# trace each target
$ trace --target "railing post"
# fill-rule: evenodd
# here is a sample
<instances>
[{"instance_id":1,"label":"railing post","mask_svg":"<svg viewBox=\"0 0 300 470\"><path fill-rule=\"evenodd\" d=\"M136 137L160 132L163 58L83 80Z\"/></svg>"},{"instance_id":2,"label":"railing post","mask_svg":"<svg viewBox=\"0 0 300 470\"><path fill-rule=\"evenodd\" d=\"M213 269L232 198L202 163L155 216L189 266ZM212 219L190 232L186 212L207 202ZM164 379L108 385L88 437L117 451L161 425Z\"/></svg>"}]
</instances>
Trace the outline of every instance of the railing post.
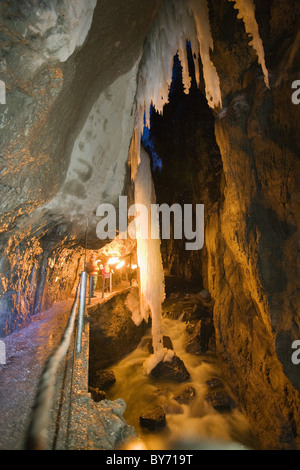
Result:
<instances>
[{"instance_id":1,"label":"railing post","mask_svg":"<svg viewBox=\"0 0 300 470\"><path fill-rule=\"evenodd\" d=\"M92 291L92 275L89 275L89 292L88 305L92 304L91 303Z\"/></svg>"},{"instance_id":2,"label":"railing post","mask_svg":"<svg viewBox=\"0 0 300 470\"><path fill-rule=\"evenodd\" d=\"M103 273L102 278L102 298L104 298L105 290L105 276Z\"/></svg>"},{"instance_id":3,"label":"railing post","mask_svg":"<svg viewBox=\"0 0 300 470\"><path fill-rule=\"evenodd\" d=\"M84 270L81 274L80 293L79 299L78 318L77 333L76 348L76 352L79 353L81 352L82 340L83 323L85 308L86 291L87 279L87 274Z\"/></svg>"}]
</instances>

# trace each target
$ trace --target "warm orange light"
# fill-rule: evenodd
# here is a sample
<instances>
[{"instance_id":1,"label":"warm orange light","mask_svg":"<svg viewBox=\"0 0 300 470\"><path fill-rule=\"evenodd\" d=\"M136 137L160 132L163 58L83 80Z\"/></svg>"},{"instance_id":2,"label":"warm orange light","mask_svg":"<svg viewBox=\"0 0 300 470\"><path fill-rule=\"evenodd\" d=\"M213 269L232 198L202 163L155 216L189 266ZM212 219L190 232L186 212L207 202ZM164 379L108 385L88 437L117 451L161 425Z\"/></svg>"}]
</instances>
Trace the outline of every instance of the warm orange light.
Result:
<instances>
[{"instance_id":1,"label":"warm orange light","mask_svg":"<svg viewBox=\"0 0 300 470\"><path fill-rule=\"evenodd\" d=\"M107 264L112 265L119 263L119 257L112 257L108 260Z\"/></svg>"},{"instance_id":2,"label":"warm orange light","mask_svg":"<svg viewBox=\"0 0 300 470\"><path fill-rule=\"evenodd\" d=\"M142 440L138 439L136 440L130 441L126 443L126 445L121 449L124 450L148 450L146 446L145 445Z\"/></svg>"},{"instance_id":3,"label":"warm orange light","mask_svg":"<svg viewBox=\"0 0 300 470\"><path fill-rule=\"evenodd\" d=\"M125 265L125 261L124 260L122 261L118 264L117 263L116 269L120 269Z\"/></svg>"}]
</instances>

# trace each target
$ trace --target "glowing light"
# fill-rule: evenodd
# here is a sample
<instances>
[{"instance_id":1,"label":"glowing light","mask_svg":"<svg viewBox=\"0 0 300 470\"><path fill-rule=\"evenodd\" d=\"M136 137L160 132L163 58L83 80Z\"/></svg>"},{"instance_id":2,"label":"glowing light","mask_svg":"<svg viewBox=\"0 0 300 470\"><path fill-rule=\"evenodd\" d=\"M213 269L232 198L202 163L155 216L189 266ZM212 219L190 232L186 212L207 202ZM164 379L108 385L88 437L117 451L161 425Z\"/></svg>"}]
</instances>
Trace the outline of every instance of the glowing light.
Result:
<instances>
[{"instance_id":1,"label":"glowing light","mask_svg":"<svg viewBox=\"0 0 300 470\"><path fill-rule=\"evenodd\" d=\"M119 261L119 257L114 257L110 258L107 262L107 264L112 265L119 263L120 259Z\"/></svg>"},{"instance_id":2,"label":"glowing light","mask_svg":"<svg viewBox=\"0 0 300 470\"><path fill-rule=\"evenodd\" d=\"M137 269L137 265L135 264L134 264L130 267L133 269Z\"/></svg>"},{"instance_id":3,"label":"glowing light","mask_svg":"<svg viewBox=\"0 0 300 470\"><path fill-rule=\"evenodd\" d=\"M125 261L124 260L122 261L118 264L117 263L116 269L120 269L125 265Z\"/></svg>"},{"instance_id":4,"label":"glowing light","mask_svg":"<svg viewBox=\"0 0 300 470\"><path fill-rule=\"evenodd\" d=\"M133 441L131 441L127 443L123 449L126 450L148 450L144 442L139 439Z\"/></svg>"}]
</instances>

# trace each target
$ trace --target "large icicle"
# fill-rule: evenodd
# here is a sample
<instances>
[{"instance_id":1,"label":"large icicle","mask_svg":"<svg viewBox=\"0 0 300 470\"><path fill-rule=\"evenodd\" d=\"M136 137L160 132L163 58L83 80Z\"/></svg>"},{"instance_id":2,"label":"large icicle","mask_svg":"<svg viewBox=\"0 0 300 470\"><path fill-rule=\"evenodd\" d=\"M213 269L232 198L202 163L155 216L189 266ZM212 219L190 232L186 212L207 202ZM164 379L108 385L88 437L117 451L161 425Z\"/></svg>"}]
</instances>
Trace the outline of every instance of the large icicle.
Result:
<instances>
[{"instance_id":1,"label":"large icicle","mask_svg":"<svg viewBox=\"0 0 300 470\"><path fill-rule=\"evenodd\" d=\"M214 47L210 28L209 13L207 4L207 0L189 0L190 5L193 12L196 24L198 41L199 43L200 53L203 66L203 74L205 83L206 95L207 100L210 107L215 108L222 107L222 102L219 77L215 67L210 56L210 50L212 51Z\"/></svg>"},{"instance_id":2,"label":"large icicle","mask_svg":"<svg viewBox=\"0 0 300 470\"><path fill-rule=\"evenodd\" d=\"M210 50L213 50L213 43L210 28L207 0L164 0L160 12L147 37L144 47L144 51L140 69L137 97L137 136L141 136L143 129L145 116L147 126L149 127L151 102L157 111L162 113L164 105L168 102L169 90L172 81L173 59L177 51L183 70L183 79L184 89L187 94L191 85L187 56L187 41L191 42L191 48L196 57L195 72L198 85L200 80L198 58L200 53L202 59L206 93L209 105L213 108L222 106L219 77L210 57ZM139 139L136 138L136 151L139 159Z\"/></svg>"},{"instance_id":3,"label":"large icicle","mask_svg":"<svg viewBox=\"0 0 300 470\"><path fill-rule=\"evenodd\" d=\"M132 176L134 179L136 214L136 222L137 258L139 270L140 308L142 316L146 321L151 314L152 322L152 338L154 353L145 363L145 369L147 373L151 372L152 368L159 362L166 359L171 354L163 347L161 327L161 313L162 303L165 297L164 275L160 249L160 239L151 239L151 204L155 204L156 198L152 177L150 163L150 157L142 147L140 151L140 163L137 165L134 146L131 146L131 154Z\"/></svg>"},{"instance_id":4,"label":"large icicle","mask_svg":"<svg viewBox=\"0 0 300 470\"><path fill-rule=\"evenodd\" d=\"M253 0L228 0L235 3L234 8L239 9L238 18L243 20L247 34L251 35L253 39L250 44L255 50L258 57L258 61L261 66L264 76L264 80L267 87L269 88L269 80L268 71L265 62L265 57L263 44L259 34L259 30L257 22L255 16L255 8Z\"/></svg>"},{"instance_id":5,"label":"large icicle","mask_svg":"<svg viewBox=\"0 0 300 470\"><path fill-rule=\"evenodd\" d=\"M192 49L197 46L194 40L196 38L195 23L193 18L186 5L186 0L165 0L154 24L148 35L144 48L143 59L141 65L137 99L139 116L139 121L143 123L144 109L146 118L146 125L149 125L149 109L152 102L158 112L163 112L163 107L168 101L169 90L172 80L173 58L177 51L183 67L183 81L186 93L188 93L191 81L189 73L186 50L186 44L189 39L192 41ZM198 46L193 52L198 53Z\"/></svg>"},{"instance_id":6,"label":"large icicle","mask_svg":"<svg viewBox=\"0 0 300 470\"><path fill-rule=\"evenodd\" d=\"M141 146L141 138L145 116L147 126L150 127L150 107L152 102L158 112L162 113L164 105L168 102L170 86L172 82L173 59L177 52L183 69L183 81L185 92L189 92L191 81L187 57L187 41L191 42L191 48L196 57L196 79L199 86L200 77L198 59L200 53L203 65L206 93L209 105L213 107L221 107L221 97L219 79L215 68L210 58L210 51L213 47L213 41L211 37L208 10L206 0L191 1L183 0L165 0L144 45L144 52L140 67L137 95L136 126L131 145L130 154L131 173L135 188L135 204L141 204L149 210L146 217L150 217L150 207L155 201L155 193L152 179L149 156ZM148 358L144 365L146 372L150 373L153 367L160 361L171 361L175 352L163 348L161 326L161 307L164 296L164 279L160 248L160 240L151 239L150 233L146 239L136 227L137 255L140 276L140 304L142 316L146 319L151 311L152 321L152 331L154 354Z\"/></svg>"}]
</instances>

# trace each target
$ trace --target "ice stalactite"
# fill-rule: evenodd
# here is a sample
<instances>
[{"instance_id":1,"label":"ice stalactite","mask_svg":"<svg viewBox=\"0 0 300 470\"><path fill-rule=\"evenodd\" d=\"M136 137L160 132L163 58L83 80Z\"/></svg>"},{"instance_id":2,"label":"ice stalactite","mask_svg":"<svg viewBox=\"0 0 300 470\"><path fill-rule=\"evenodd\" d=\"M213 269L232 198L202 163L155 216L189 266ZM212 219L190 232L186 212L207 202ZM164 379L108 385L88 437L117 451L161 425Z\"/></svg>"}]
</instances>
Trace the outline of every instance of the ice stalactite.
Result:
<instances>
[{"instance_id":1,"label":"ice stalactite","mask_svg":"<svg viewBox=\"0 0 300 470\"><path fill-rule=\"evenodd\" d=\"M203 68L203 73L205 84L206 96L209 106L213 108L222 108L222 102L219 76L210 56L210 51L213 51L214 46L210 28L209 13L206 0L189 0L190 6L192 10L196 25L198 41Z\"/></svg>"},{"instance_id":2,"label":"ice stalactite","mask_svg":"<svg viewBox=\"0 0 300 470\"><path fill-rule=\"evenodd\" d=\"M264 49L262 41L260 37L259 30L255 15L255 8L253 0L228 0L235 3L234 8L239 9L238 18L243 20L247 34L253 38L250 44L255 50L264 75L264 80L267 87L269 88L269 80L268 71L265 62L265 58Z\"/></svg>"},{"instance_id":3,"label":"ice stalactite","mask_svg":"<svg viewBox=\"0 0 300 470\"><path fill-rule=\"evenodd\" d=\"M162 114L164 105L168 102L170 87L172 80L174 55L178 54L182 67L184 91L188 94L191 82L187 53L187 42L189 41L194 55L196 79L199 86L200 74L198 59L200 54L202 60L207 100L211 107L221 107L221 95L218 75L210 57L210 52L213 48L213 42L210 30L208 9L206 0L191 1L181 0L165 0L144 45L144 51L140 66L136 103L136 127L133 137L130 152L131 172L135 187L135 203L147 207L150 215L150 205L155 203L155 193L152 179L149 156L141 146L141 137L144 125L144 117L146 126L150 128L150 108L152 104L158 112ZM151 311L152 323L152 331L154 354L145 362L145 369L148 374L159 361L172 360L174 353L163 347L160 324L161 320L161 306L164 296L164 279L160 248L160 240L152 240L150 234L146 239L137 226L136 234L137 242L137 254L140 277L140 286L141 314L146 319Z\"/></svg>"},{"instance_id":4,"label":"ice stalactite","mask_svg":"<svg viewBox=\"0 0 300 470\"><path fill-rule=\"evenodd\" d=\"M141 147L141 138L144 125L150 128L150 110L151 104L155 107L156 111L162 114L164 106L168 101L170 88L172 82L173 62L174 57L177 52L182 66L184 91L188 94L191 83L187 54L187 41L190 43L195 62L196 81L199 87L200 75L198 59L201 58L206 97L210 107L214 109L222 109L222 100L219 76L210 56L214 46L211 32L207 0L165 0L144 45L144 51L140 66L136 99L136 127L132 141L131 151L134 155L131 159L132 178L135 184L135 204L141 204L150 210L150 205L155 202L154 197L154 191L148 154ZM137 230L137 251L140 274L141 309L144 319L151 310L153 329L154 356L146 365L147 371L160 360L170 360L169 353L163 349L160 327L161 307L163 296L163 273L159 240L151 240L150 235L146 240ZM258 26L256 21L253 0L228 0L235 1L235 6L239 11L238 17L243 19L247 33L253 37L251 44L256 52L265 77L265 84L269 86L268 73L265 63L263 46L259 35Z\"/></svg>"},{"instance_id":5,"label":"ice stalactite","mask_svg":"<svg viewBox=\"0 0 300 470\"><path fill-rule=\"evenodd\" d=\"M219 77L210 57L210 52L213 48L213 40L211 36L207 0L164 0L160 12L148 36L144 46L144 52L140 68L137 97L137 129L138 135L142 134L145 116L146 126L150 126L150 107L152 103L158 113L162 113L164 105L168 102L169 91L172 80L173 58L177 52L183 69L183 82L185 93L189 92L191 81L189 70L187 54L187 42L190 42L192 51L195 56L195 66L196 80L199 86L200 76L198 59L200 54L202 60L207 100L212 108L222 106ZM137 154L139 154L139 142L137 138Z\"/></svg>"},{"instance_id":6,"label":"ice stalactite","mask_svg":"<svg viewBox=\"0 0 300 470\"><path fill-rule=\"evenodd\" d=\"M155 204L156 200L155 192L152 178L149 154L141 147L139 166L135 167L134 176L135 198L135 206L136 214L135 224L137 244L137 258L139 269L140 309L142 317L147 321L150 314L152 319L152 338L154 354L148 358L145 364L145 369L147 373L159 362L174 354L163 347L161 327L161 313L162 303L165 297L164 275L160 249L160 239L151 238L151 204ZM131 154L131 162L136 157Z\"/></svg>"}]
</instances>

